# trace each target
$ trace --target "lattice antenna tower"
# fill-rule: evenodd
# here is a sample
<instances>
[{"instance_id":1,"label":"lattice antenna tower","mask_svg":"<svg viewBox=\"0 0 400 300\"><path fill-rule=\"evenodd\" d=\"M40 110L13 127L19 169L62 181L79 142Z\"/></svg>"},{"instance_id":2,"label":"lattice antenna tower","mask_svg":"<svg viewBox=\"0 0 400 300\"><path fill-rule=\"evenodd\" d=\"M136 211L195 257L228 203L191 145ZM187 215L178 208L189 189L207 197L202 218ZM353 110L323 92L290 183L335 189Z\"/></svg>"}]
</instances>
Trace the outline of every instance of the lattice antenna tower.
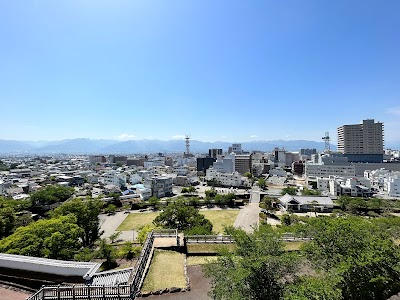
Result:
<instances>
[{"instance_id":1,"label":"lattice antenna tower","mask_svg":"<svg viewBox=\"0 0 400 300\"><path fill-rule=\"evenodd\" d=\"M185 136L185 140L186 150L185 154L188 158L190 155L190 136L188 135Z\"/></svg>"},{"instance_id":2,"label":"lattice antenna tower","mask_svg":"<svg viewBox=\"0 0 400 300\"><path fill-rule=\"evenodd\" d=\"M321 140L324 140L325 144L325 152L330 152L330 139L329 132L325 132L325 136L321 138L323 139Z\"/></svg>"}]
</instances>

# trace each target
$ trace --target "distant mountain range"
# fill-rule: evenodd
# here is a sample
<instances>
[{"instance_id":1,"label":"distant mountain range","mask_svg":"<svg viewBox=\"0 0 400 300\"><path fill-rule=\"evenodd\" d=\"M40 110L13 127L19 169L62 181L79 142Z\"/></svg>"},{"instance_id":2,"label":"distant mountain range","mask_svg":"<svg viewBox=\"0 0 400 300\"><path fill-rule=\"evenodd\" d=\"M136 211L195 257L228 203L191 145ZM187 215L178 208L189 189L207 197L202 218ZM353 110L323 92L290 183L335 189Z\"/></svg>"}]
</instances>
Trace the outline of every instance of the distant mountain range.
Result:
<instances>
[{"instance_id":1,"label":"distant mountain range","mask_svg":"<svg viewBox=\"0 0 400 300\"><path fill-rule=\"evenodd\" d=\"M56 141L26 141L0 140L0 154L98 154L112 154L159 153L183 153L185 150L185 142L182 140L131 140L127 141L107 140L98 140L83 138L72 139ZM285 149L291 151L298 151L302 148L315 148L320 151L324 149L324 142L319 142L303 140L292 140L288 141L282 140L275 140L271 141L260 141L242 142L242 149L246 151L271 151L276 147ZM232 143L228 142L204 142L195 140L191 140L190 145L191 152L196 153L207 153L209 148L222 148L225 152ZM400 149L400 142L386 142L385 148ZM336 146L331 144L331 150L336 150Z\"/></svg>"}]
</instances>

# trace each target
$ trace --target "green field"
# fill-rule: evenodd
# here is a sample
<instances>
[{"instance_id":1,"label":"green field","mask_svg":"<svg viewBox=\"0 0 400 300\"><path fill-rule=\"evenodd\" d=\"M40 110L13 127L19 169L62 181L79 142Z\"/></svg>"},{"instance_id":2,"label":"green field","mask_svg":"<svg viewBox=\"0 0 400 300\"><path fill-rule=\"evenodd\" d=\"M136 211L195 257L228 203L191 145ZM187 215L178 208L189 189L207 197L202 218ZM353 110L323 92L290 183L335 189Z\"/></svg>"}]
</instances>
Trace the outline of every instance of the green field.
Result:
<instances>
[{"instance_id":1,"label":"green field","mask_svg":"<svg viewBox=\"0 0 400 300\"><path fill-rule=\"evenodd\" d=\"M150 266L150 268L143 285L142 290L146 292L160 290L173 287L184 288L186 287L186 279L184 273L184 255L180 253L172 251L161 251L156 250Z\"/></svg>"},{"instance_id":2,"label":"green field","mask_svg":"<svg viewBox=\"0 0 400 300\"><path fill-rule=\"evenodd\" d=\"M210 220L213 225L213 231L216 233L223 233L224 226L232 226L234 223L239 212L239 210L234 210L218 210L200 211L200 213ZM153 221L159 214L159 212L143 212L141 213L132 213L127 216L117 229L117 231L122 231L139 230L143 226L147 225L151 225Z\"/></svg>"},{"instance_id":3,"label":"green field","mask_svg":"<svg viewBox=\"0 0 400 300\"><path fill-rule=\"evenodd\" d=\"M233 226L234 223L238 214L239 214L239 210L237 209L228 209L224 210L210 210L200 211L200 213L210 220L213 225L213 231L216 233L223 233L224 226Z\"/></svg>"},{"instance_id":4,"label":"green field","mask_svg":"<svg viewBox=\"0 0 400 300\"><path fill-rule=\"evenodd\" d=\"M159 212L143 212L141 213L132 213L127 216L117 229L117 231L122 231L139 230L142 226L147 225L151 225L154 219L158 216Z\"/></svg>"}]
</instances>

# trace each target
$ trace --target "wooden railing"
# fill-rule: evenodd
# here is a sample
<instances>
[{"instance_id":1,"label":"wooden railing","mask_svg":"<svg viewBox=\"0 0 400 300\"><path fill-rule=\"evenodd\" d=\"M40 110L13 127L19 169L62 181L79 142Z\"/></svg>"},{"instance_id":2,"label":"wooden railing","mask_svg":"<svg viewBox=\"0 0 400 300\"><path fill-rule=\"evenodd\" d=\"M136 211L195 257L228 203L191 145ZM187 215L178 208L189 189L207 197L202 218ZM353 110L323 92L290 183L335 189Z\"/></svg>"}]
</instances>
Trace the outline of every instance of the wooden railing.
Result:
<instances>
[{"instance_id":1,"label":"wooden railing","mask_svg":"<svg viewBox=\"0 0 400 300\"><path fill-rule=\"evenodd\" d=\"M235 241L231 235L193 235L191 236L187 236L185 237L186 243L234 243Z\"/></svg>"},{"instance_id":2,"label":"wooden railing","mask_svg":"<svg viewBox=\"0 0 400 300\"><path fill-rule=\"evenodd\" d=\"M90 299L94 300L115 299L131 299L131 290L130 285L124 284L126 285L106 286L82 285L69 285L47 286L43 287L33 295L27 299L32 300L41 300L46 299L51 300L66 299L77 300Z\"/></svg>"},{"instance_id":3,"label":"wooden railing","mask_svg":"<svg viewBox=\"0 0 400 300\"><path fill-rule=\"evenodd\" d=\"M154 237L176 237L178 234L178 230L176 229L154 229L153 232Z\"/></svg>"},{"instance_id":4,"label":"wooden railing","mask_svg":"<svg viewBox=\"0 0 400 300\"><path fill-rule=\"evenodd\" d=\"M139 258L135 266L135 271L134 269L133 275L129 282L131 282L130 289L131 287L131 299L135 299L136 295L140 290L141 285L143 277L146 267L149 258L153 248L154 238L154 234L152 230L151 234L150 232L147 237Z\"/></svg>"}]
</instances>

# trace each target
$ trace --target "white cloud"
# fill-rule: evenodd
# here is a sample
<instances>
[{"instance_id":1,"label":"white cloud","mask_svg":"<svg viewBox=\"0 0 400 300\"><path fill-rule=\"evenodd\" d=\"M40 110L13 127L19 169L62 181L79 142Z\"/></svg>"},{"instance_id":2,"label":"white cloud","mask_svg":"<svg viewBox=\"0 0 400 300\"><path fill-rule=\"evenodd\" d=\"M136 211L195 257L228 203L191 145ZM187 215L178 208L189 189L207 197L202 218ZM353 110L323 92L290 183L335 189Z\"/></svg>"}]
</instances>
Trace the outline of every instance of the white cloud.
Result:
<instances>
[{"instance_id":1,"label":"white cloud","mask_svg":"<svg viewBox=\"0 0 400 300\"><path fill-rule=\"evenodd\" d=\"M251 135L250 138L257 138L259 136L255 135Z\"/></svg>"},{"instance_id":2,"label":"white cloud","mask_svg":"<svg viewBox=\"0 0 400 300\"><path fill-rule=\"evenodd\" d=\"M117 137L119 140L129 140L134 138L135 136L135 135L124 133L120 135Z\"/></svg>"},{"instance_id":3,"label":"white cloud","mask_svg":"<svg viewBox=\"0 0 400 300\"><path fill-rule=\"evenodd\" d=\"M386 113L389 114L396 115L400 116L400 106L396 106L398 107L394 107L386 109Z\"/></svg>"},{"instance_id":4,"label":"white cloud","mask_svg":"<svg viewBox=\"0 0 400 300\"><path fill-rule=\"evenodd\" d=\"M177 140L181 140L185 139L185 135L182 135L179 134L172 136L172 139Z\"/></svg>"}]
</instances>

